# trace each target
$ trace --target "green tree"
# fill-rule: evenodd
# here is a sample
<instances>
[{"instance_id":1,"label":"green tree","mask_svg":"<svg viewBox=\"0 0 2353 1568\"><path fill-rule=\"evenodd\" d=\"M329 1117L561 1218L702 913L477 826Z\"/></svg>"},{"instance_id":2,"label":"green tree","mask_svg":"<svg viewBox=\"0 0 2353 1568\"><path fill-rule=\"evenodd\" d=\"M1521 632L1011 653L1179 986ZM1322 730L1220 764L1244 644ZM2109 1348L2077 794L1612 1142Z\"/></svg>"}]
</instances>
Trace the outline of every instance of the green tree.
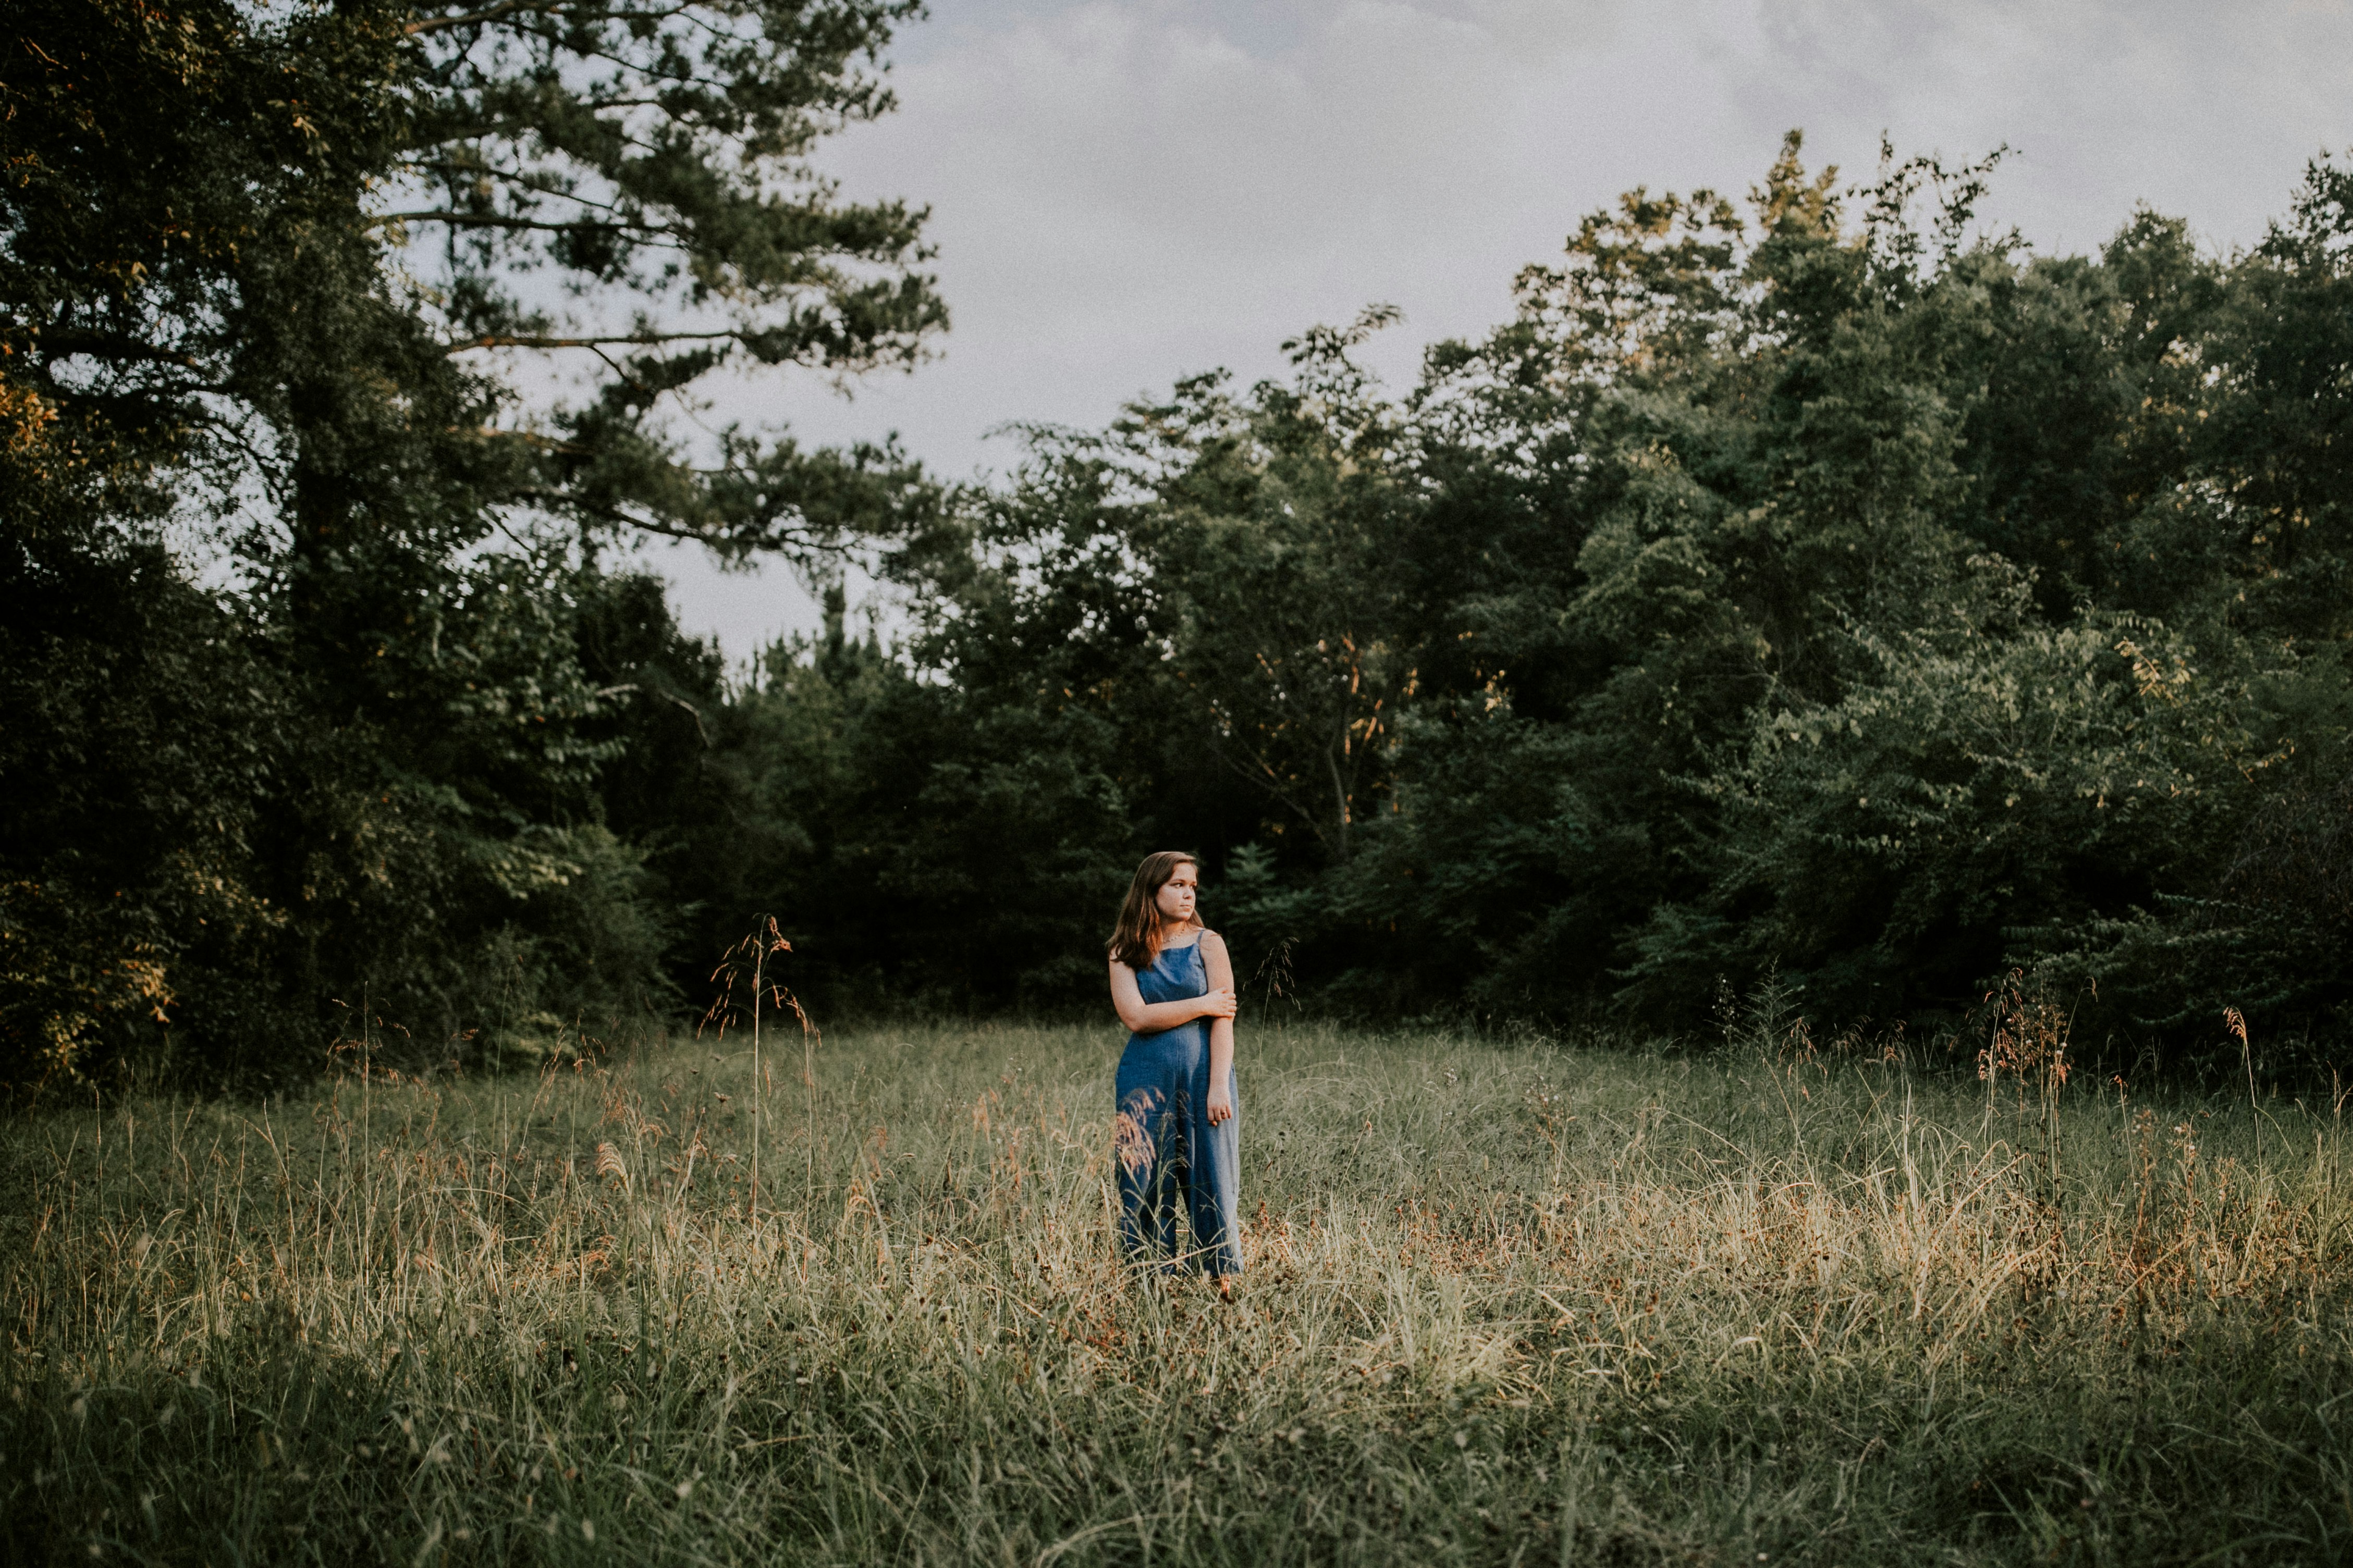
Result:
<instances>
[{"instance_id":1,"label":"green tree","mask_svg":"<svg viewBox=\"0 0 2353 1568\"><path fill-rule=\"evenodd\" d=\"M543 428L531 420L501 428L532 456L515 499L585 523L698 539L730 551L830 549L859 531L884 526L912 468L887 447L812 450L729 426L707 454L688 450L659 413L691 400L694 385L728 368L810 367L836 376L915 362L947 318L931 277L920 271L923 213L899 202L848 203L807 159L824 135L892 108L878 66L895 26L920 13L919 0L716 0L683 6L637 0L420 5L399 22L404 50L398 147L368 214L369 231L406 246L429 285L416 300L446 353L567 354L596 368L596 389Z\"/></svg>"},{"instance_id":2,"label":"green tree","mask_svg":"<svg viewBox=\"0 0 2353 1568\"><path fill-rule=\"evenodd\" d=\"M1099 991L1107 921L1133 863L1124 846L1131 806L1107 772L1107 725L1082 710L991 700L924 676L873 637L849 637L839 589L828 597L826 632L769 648L754 684L735 695L725 714L719 766L733 793L725 843L745 907L777 910L794 943L804 993L828 1005L1058 1006Z\"/></svg>"},{"instance_id":3,"label":"green tree","mask_svg":"<svg viewBox=\"0 0 2353 1568\"><path fill-rule=\"evenodd\" d=\"M0 507L8 587L50 597L11 635L9 810L0 831L9 902L10 1056L0 1075L19 1084L123 1057L145 1017L214 1077L275 1073L323 1044L342 994L434 1040L491 1037L563 996L618 1009L660 999L656 961L672 933L645 849L614 836L608 812L655 841L641 806L599 786L665 700L652 674L606 668L616 592L598 563L610 541L649 531L818 561L847 541L925 513L913 466L884 447L830 453L733 428L698 449L662 412L728 365L847 374L913 359L945 318L920 260L920 212L844 202L807 163L817 137L889 106L875 61L907 5L349 6L282 12L210 5L39 0L10 11L0 69ZM582 406L536 408L516 393L516 354L584 354L607 373ZM105 952L155 968L105 1005L33 996L49 959L99 944L95 973L144 975ZM130 836L107 817L167 757L187 780ZM232 952L203 900L166 894L187 882L250 914ZM199 591L165 529L215 574ZM115 731L103 749L75 733L93 722Z\"/></svg>"}]
</instances>

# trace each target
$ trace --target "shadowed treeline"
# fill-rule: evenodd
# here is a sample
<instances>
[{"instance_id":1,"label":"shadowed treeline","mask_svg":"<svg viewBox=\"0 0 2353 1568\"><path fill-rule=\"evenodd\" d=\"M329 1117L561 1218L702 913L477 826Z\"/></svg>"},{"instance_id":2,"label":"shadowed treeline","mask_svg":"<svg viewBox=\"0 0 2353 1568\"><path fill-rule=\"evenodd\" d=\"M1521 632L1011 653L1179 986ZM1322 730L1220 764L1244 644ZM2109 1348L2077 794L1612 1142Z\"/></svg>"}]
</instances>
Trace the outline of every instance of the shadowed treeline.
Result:
<instances>
[{"instance_id":1,"label":"shadowed treeline","mask_svg":"<svg viewBox=\"0 0 2353 1568\"><path fill-rule=\"evenodd\" d=\"M1895 157L1862 179L1805 166L1795 133L1745 195L1629 193L1515 278L1513 317L1479 339L1430 344L1410 386L1377 385L1356 352L1396 311L1303 331L1282 378L1187 377L1094 430L1025 427L1014 472L953 484L885 443L839 450L699 420L696 389L718 374L849 375L916 363L944 325L916 207L843 201L808 161L826 133L890 109L881 63L913 0L259 9L215 1L40 0L11 8L0 68L0 1051L13 1102L142 1085L257 1094L308 1081L334 1036L364 1026L402 1070L534 1067L578 1035L618 1040L702 1012L720 955L768 911L794 946L788 978L825 1016L1054 1016L1100 997L1103 922L1142 852L1190 847L1243 973L1336 1016L1684 1034L1768 976L1817 1026L1958 1039L2011 971L2066 1005L2086 1059L2309 1087L2348 1065L2353 703L2353 170L2320 158L2258 246L2221 255L2149 209L2092 256L2047 257L1973 216L1996 167ZM649 535L786 558L822 592L828 624L738 669L679 628L659 583L616 564ZM850 565L885 584L890 638L851 632Z\"/></svg>"}]
</instances>

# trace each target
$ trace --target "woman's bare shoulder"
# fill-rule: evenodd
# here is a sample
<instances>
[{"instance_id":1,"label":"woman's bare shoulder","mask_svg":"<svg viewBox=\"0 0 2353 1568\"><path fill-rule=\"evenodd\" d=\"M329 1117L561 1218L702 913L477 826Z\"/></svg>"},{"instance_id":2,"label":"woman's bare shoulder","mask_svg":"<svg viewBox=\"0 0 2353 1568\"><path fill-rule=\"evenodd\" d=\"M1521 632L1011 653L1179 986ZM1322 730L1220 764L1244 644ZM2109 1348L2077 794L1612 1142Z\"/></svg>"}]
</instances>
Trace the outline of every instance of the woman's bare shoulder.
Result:
<instances>
[{"instance_id":1,"label":"woman's bare shoulder","mask_svg":"<svg viewBox=\"0 0 2353 1568\"><path fill-rule=\"evenodd\" d=\"M1226 944L1220 934L1206 927L1201 930L1198 940L1206 953L1210 952L1226 952Z\"/></svg>"}]
</instances>

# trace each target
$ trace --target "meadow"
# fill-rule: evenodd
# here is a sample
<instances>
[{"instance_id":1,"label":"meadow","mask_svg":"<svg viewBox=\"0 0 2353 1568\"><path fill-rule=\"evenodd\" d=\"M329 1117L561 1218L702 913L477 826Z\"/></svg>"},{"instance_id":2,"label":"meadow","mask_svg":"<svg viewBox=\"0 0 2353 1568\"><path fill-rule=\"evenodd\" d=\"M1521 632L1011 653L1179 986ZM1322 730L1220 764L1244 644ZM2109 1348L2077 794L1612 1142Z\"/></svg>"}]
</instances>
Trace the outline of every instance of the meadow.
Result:
<instances>
[{"instance_id":1,"label":"meadow","mask_svg":"<svg viewBox=\"0 0 2353 1568\"><path fill-rule=\"evenodd\" d=\"M2326 1563L2353 1557L2353 1325L2340 1102L2231 1088L2155 1096L2066 1068L2052 1018L2021 1002L1986 1052L1811 1039L1776 1022L1698 1051L1294 1025L1243 1033L1246 1275L1238 1300L1126 1275L1110 1251L1112 1028L911 1026L764 1038L761 1092L745 1037L674 1037L487 1080L394 1072L359 1050L313 1095L244 1104L151 1098L48 1110L0 1127L0 1536L15 1562L1049 1563Z\"/></svg>"}]
</instances>

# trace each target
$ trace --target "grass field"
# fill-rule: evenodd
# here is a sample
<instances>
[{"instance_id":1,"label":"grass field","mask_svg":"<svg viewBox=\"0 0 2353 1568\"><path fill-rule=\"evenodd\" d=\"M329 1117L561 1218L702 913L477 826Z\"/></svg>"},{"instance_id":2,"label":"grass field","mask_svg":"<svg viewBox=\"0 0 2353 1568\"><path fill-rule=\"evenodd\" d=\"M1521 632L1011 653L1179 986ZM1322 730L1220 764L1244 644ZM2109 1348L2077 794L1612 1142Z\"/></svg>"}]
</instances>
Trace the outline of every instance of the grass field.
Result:
<instances>
[{"instance_id":1,"label":"grass field","mask_svg":"<svg viewBox=\"0 0 2353 1568\"><path fill-rule=\"evenodd\" d=\"M1822 1056L1767 1037L1695 1057L1296 1027L1243 1034L1245 1289L1229 1307L1197 1282L1165 1292L1123 1277L1110 1253L1109 1085L1120 1037L1107 1029L879 1028L826 1039L806 1090L800 1038L772 1036L757 1213L747 1217L754 1077L741 1037L657 1047L491 1082L356 1076L268 1105L139 1101L0 1125L1 1531L16 1561L1061 1563L2328 1563L2353 1560L2353 1320L2338 1108L2249 1097L2148 1103L2021 1051L1996 1080L1863 1052Z\"/></svg>"}]
</instances>

